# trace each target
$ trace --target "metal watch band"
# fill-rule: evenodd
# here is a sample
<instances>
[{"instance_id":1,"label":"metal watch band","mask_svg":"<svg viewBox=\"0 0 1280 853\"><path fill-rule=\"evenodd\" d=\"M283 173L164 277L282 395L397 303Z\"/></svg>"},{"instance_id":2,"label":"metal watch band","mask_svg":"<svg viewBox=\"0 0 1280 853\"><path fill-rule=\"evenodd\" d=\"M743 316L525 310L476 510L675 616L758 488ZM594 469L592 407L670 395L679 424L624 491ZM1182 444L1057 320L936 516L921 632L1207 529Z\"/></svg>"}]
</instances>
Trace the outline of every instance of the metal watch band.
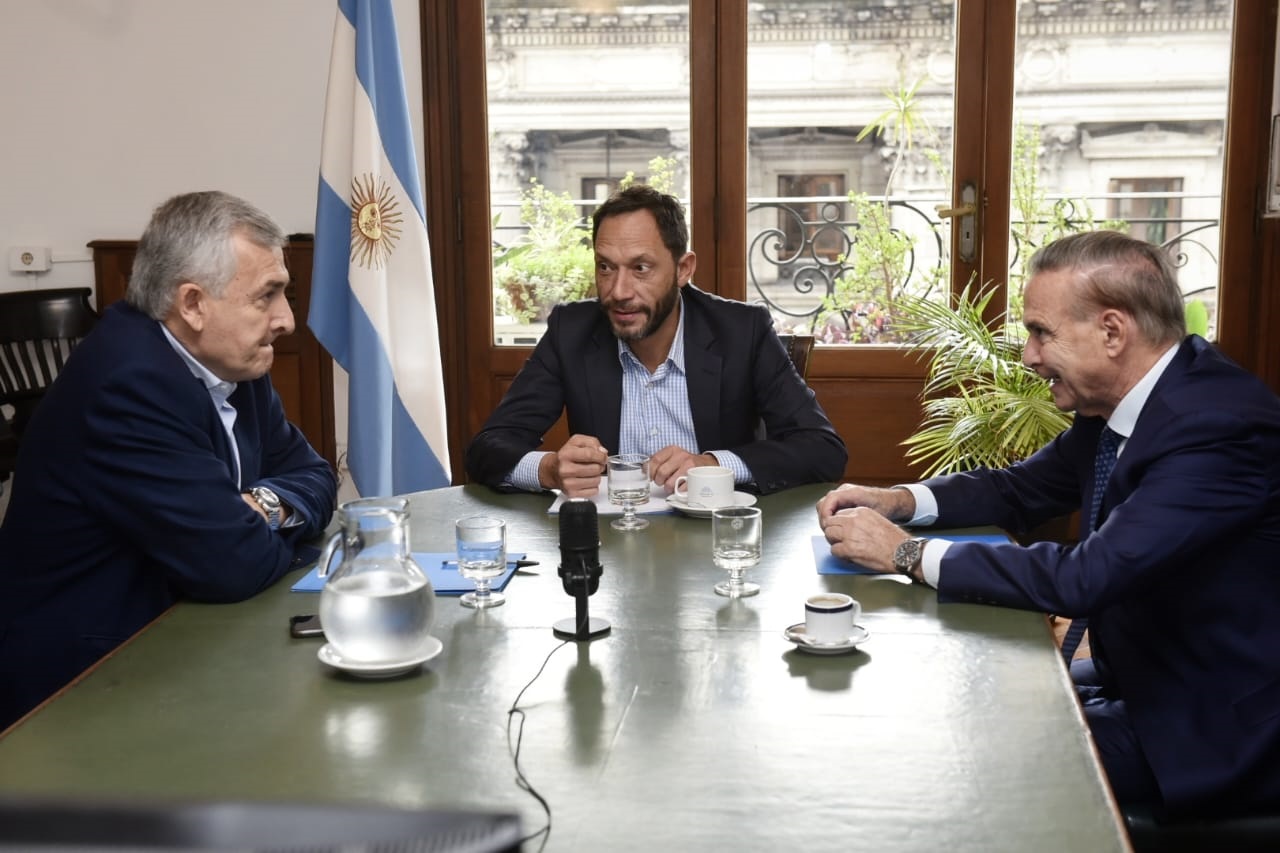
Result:
<instances>
[{"instance_id":1,"label":"metal watch band","mask_svg":"<svg viewBox=\"0 0 1280 853\"><path fill-rule=\"evenodd\" d=\"M250 489L250 494L266 514L269 525L272 529L278 529L281 523L281 502L279 497L271 490L264 487L254 487Z\"/></svg>"}]
</instances>

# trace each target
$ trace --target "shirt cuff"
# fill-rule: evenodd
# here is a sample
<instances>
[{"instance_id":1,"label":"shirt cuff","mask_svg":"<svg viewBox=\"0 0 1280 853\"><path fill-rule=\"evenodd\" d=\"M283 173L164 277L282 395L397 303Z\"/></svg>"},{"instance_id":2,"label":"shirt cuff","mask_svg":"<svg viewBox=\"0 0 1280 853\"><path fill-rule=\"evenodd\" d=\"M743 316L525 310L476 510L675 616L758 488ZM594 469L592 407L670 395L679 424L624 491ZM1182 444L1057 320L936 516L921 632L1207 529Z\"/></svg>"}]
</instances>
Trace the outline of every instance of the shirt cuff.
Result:
<instances>
[{"instance_id":1,"label":"shirt cuff","mask_svg":"<svg viewBox=\"0 0 1280 853\"><path fill-rule=\"evenodd\" d=\"M897 486L894 488L905 488L914 496L916 508L914 516L906 523L911 526L925 526L933 524L937 520L938 510L936 498L928 487L916 483Z\"/></svg>"},{"instance_id":2,"label":"shirt cuff","mask_svg":"<svg viewBox=\"0 0 1280 853\"><path fill-rule=\"evenodd\" d=\"M944 555L949 548L954 543L948 540L936 538L931 538L926 541L922 552L921 569L924 580L930 586L937 589L939 584L940 574L940 565Z\"/></svg>"},{"instance_id":3,"label":"shirt cuff","mask_svg":"<svg viewBox=\"0 0 1280 853\"><path fill-rule=\"evenodd\" d=\"M735 485L750 484L754 482L750 470L739 456L732 451L722 450L720 451L708 451L722 467L728 468L733 472Z\"/></svg>"},{"instance_id":4,"label":"shirt cuff","mask_svg":"<svg viewBox=\"0 0 1280 853\"><path fill-rule=\"evenodd\" d=\"M503 485L512 487L526 491L540 492L545 490L540 482L538 474L541 459L549 453L537 450L525 454L504 481Z\"/></svg>"}]
</instances>

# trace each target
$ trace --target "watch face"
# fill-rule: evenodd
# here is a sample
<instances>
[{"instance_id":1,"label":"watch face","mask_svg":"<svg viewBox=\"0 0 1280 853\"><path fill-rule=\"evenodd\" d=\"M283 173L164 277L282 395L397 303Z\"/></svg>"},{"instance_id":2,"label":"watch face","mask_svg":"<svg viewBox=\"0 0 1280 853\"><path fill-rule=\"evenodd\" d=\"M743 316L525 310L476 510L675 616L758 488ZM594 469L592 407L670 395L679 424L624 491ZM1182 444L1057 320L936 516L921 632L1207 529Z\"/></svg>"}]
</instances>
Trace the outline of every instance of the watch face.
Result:
<instances>
[{"instance_id":1,"label":"watch face","mask_svg":"<svg viewBox=\"0 0 1280 853\"><path fill-rule=\"evenodd\" d=\"M921 557L921 542L916 539L910 539L903 542L896 548L894 556L894 566L901 572L905 572L911 569Z\"/></svg>"},{"instance_id":2,"label":"watch face","mask_svg":"<svg viewBox=\"0 0 1280 853\"><path fill-rule=\"evenodd\" d=\"M250 491L254 498L266 509L271 509L278 508L280 504L280 499L273 491L265 487L256 487Z\"/></svg>"}]
</instances>

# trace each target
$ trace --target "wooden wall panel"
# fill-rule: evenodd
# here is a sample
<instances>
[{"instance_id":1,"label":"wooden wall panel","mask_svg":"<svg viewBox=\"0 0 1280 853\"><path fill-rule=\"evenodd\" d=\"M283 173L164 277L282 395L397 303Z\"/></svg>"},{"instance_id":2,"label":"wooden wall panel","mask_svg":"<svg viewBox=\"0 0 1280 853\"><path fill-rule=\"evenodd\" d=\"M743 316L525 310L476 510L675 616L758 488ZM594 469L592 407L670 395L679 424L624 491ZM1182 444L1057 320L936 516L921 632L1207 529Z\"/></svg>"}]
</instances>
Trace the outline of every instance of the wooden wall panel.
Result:
<instances>
[{"instance_id":1,"label":"wooden wall panel","mask_svg":"<svg viewBox=\"0 0 1280 853\"><path fill-rule=\"evenodd\" d=\"M846 481L872 485L890 485L916 480L918 473L913 473L904 460L901 443L919 424L919 381L906 379L819 379L810 381L822 406L848 447L849 457L844 476Z\"/></svg>"}]
</instances>

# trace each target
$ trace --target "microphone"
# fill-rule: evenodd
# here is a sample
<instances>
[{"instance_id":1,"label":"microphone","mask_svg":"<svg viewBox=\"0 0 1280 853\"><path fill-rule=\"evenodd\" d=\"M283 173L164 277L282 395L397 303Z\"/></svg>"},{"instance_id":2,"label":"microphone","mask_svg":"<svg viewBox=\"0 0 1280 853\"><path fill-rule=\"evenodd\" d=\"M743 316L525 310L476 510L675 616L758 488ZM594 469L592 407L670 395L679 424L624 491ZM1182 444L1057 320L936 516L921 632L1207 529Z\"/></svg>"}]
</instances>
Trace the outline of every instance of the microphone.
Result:
<instances>
[{"instance_id":1,"label":"microphone","mask_svg":"<svg viewBox=\"0 0 1280 853\"><path fill-rule=\"evenodd\" d=\"M574 498L563 502L559 512L561 561L558 571L565 593L575 597L576 613L574 618L559 620L553 626L554 633L562 638L578 640L588 640L608 633L612 627L605 619L589 617L587 598L597 591L602 570L599 558L599 533L597 508L591 500L584 498Z\"/></svg>"},{"instance_id":2,"label":"microphone","mask_svg":"<svg viewBox=\"0 0 1280 853\"><path fill-rule=\"evenodd\" d=\"M597 510L593 502L585 498L574 498L563 502L559 516L561 564L558 571L567 594L575 595L579 581L586 581L589 596L597 591L602 569L599 559L599 535Z\"/></svg>"}]
</instances>

